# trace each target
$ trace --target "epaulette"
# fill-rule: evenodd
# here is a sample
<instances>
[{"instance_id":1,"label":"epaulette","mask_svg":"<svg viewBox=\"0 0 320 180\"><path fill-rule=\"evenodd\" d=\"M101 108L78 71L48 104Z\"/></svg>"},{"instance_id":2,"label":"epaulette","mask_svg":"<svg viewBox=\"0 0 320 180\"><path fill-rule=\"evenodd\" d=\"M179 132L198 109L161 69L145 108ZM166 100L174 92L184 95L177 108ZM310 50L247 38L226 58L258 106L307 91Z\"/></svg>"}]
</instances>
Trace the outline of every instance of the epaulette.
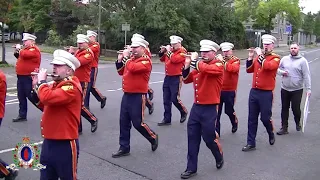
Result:
<instances>
[{"instance_id":1,"label":"epaulette","mask_svg":"<svg viewBox=\"0 0 320 180\"><path fill-rule=\"evenodd\" d=\"M61 87L61 89L65 91L70 90L74 89L73 88L73 84L71 83L65 83L67 84L63 84Z\"/></svg>"},{"instance_id":2,"label":"epaulette","mask_svg":"<svg viewBox=\"0 0 320 180\"><path fill-rule=\"evenodd\" d=\"M71 80L70 79L70 77L66 77L62 80L67 81Z\"/></svg>"},{"instance_id":3,"label":"epaulette","mask_svg":"<svg viewBox=\"0 0 320 180\"><path fill-rule=\"evenodd\" d=\"M141 56L147 59L150 58L145 54L144 54Z\"/></svg>"}]
</instances>

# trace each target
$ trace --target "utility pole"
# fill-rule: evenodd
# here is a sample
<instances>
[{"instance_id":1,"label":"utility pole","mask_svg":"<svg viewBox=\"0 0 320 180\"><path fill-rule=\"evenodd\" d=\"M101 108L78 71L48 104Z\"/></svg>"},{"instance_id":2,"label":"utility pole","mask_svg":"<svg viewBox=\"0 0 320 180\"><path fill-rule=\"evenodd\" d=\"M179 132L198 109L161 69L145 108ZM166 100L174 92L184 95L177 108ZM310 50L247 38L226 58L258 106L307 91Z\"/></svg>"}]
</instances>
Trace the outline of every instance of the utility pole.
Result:
<instances>
[{"instance_id":1,"label":"utility pole","mask_svg":"<svg viewBox=\"0 0 320 180\"><path fill-rule=\"evenodd\" d=\"M98 22L99 20L98 25L98 41L101 45L101 9L102 5L101 4L101 0L99 0L99 15Z\"/></svg>"}]
</instances>

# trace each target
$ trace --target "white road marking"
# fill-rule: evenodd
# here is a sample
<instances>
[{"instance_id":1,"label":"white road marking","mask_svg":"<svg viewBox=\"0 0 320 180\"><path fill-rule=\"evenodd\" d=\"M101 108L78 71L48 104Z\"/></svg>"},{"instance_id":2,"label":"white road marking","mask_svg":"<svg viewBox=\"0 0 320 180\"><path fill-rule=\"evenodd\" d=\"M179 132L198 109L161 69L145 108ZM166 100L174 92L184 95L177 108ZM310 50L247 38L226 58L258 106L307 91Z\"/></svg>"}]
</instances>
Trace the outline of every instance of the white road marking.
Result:
<instances>
[{"instance_id":1,"label":"white road marking","mask_svg":"<svg viewBox=\"0 0 320 180\"><path fill-rule=\"evenodd\" d=\"M6 103L16 101L18 101L18 99L11 99L13 100L9 100L5 101Z\"/></svg>"},{"instance_id":2,"label":"white road marking","mask_svg":"<svg viewBox=\"0 0 320 180\"><path fill-rule=\"evenodd\" d=\"M0 150L0 154L13 151L16 149L14 148L10 148L8 149ZM43 141L38 142L32 144L34 145L39 145L43 144Z\"/></svg>"},{"instance_id":3,"label":"white road marking","mask_svg":"<svg viewBox=\"0 0 320 180\"><path fill-rule=\"evenodd\" d=\"M320 58L315 58L315 59L308 62L309 64L319 59Z\"/></svg>"},{"instance_id":4,"label":"white road marking","mask_svg":"<svg viewBox=\"0 0 320 180\"><path fill-rule=\"evenodd\" d=\"M163 72L152 72L150 73L157 74L166 74Z\"/></svg>"}]
</instances>

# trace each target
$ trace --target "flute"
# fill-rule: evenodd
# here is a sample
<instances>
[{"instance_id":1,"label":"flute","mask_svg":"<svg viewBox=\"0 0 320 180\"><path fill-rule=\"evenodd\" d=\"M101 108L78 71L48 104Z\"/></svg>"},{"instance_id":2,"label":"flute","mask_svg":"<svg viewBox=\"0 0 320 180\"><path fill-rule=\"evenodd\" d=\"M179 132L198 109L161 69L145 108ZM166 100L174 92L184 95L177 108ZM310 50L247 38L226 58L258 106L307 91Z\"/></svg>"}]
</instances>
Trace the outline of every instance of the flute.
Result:
<instances>
[{"instance_id":1,"label":"flute","mask_svg":"<svg viewBox=\"0 0 320 180\"><path fill-rule=\"evenodd\" d=\"M54 77L59 77L59 75L51 74L47 74L47 76ZM31 75L37 75L39 74L35 72L31 72Z\"/></svg>"}]
</instances>

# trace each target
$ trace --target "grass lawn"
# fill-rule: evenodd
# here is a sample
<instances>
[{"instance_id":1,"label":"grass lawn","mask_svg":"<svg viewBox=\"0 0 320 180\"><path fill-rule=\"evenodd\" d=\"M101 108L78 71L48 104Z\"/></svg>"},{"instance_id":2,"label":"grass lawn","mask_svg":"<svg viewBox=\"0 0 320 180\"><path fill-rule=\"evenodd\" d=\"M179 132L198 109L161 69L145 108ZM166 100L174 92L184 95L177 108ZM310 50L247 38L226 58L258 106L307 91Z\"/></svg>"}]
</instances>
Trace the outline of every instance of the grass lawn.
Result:
<instances>
[{"instance_id":1,"label":"grass lawn","mask_svg":"<svg viewBox=\"0 0 320 180\"><path fill-rule=\"evenodd\" d=\"M15 67L13 65L9 64L7 64L0 62L0 68L13 67Z\"/></svg>"}]
</instances>

